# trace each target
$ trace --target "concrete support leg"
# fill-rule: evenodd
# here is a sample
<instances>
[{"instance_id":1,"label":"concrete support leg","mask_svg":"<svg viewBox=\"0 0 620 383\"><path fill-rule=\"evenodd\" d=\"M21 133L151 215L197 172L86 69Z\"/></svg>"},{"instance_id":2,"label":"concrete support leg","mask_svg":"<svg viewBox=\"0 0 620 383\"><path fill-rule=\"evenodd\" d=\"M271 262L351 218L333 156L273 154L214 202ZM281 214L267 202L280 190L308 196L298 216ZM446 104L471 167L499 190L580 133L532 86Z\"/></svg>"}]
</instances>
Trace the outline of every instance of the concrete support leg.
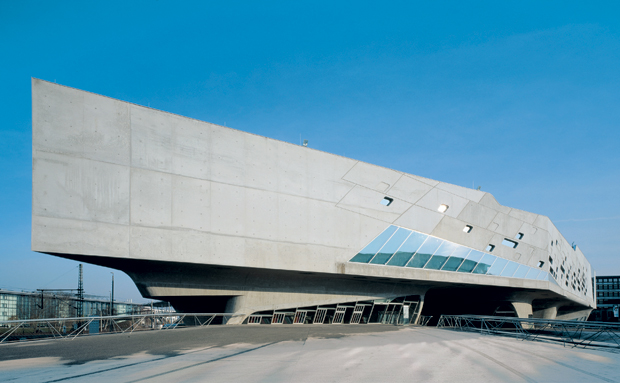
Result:
<instances>
[{"instance_id":1,"label":"concrete support leg","mask_svg":"<svg viewBox=\"0 0 620 383\"><path fill-rule=\"evenodd\" d=\"M539 310L534 313L534 318L545 319L556 319L557 315L558 308L557 306L554 306L543 309L544 310Z\"/></svg>"},{"instance_id":2,"label":"concrete support leg","mask_svg":"<svg viewBox=\"0 0 620 383\"><path fill-rule=\"evenodd\" d=\"M414 315L413 321L411 323L415 325L418 325L420 320L420 318L424 303L424 295L420 295L420 299L415 312Z\"/></svg>"},{"instance_id":3,"label":"concrete support leg","mask_svg":"<svg viewBox=\"0 0 620 383\"><path fill-rule=\"evenodd\" d=\"M533 312L531 303L521 302L511 302L519 318L525 318L523 319L532 318L533 316Z\"/></svg>"}]
</instances>

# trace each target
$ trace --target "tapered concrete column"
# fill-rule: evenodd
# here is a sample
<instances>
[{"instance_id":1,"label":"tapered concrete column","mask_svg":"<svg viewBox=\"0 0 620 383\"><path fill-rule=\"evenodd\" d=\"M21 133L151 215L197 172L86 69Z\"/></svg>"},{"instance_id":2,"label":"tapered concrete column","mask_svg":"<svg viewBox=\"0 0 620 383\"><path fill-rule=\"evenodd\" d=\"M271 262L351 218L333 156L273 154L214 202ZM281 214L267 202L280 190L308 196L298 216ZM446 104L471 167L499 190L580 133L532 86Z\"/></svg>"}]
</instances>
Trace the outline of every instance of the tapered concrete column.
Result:
<instances>
[{"instance_id":1,"label":"tapered concrete column","mask_svg":"<svg viewBox=\"0 0 620 383\"><path fill-rule=\"evenodd\" d=\"M511 302L516 312L518 317L521 318L527 319L528 318L532 318L533 314L532 306L531 303L521 302Z\"/></svg>"},{"instance_id":2,"label":"tapered concrete column","mask_svg":"<svg viewBox=\"0 0 620 383\"><path fill-rule=\"evenodd\" d=\"M556 319L557 316L558 306L554 306L543 309L544 310L539 310L534 313L534 317L536 318L543 319Z\"/></svg>"},{"instance_id":3,"label":"tapered concrete column","mask_svg":"<svg viewBox=\"0 0 620 383\"><path fill-rule=\"evenodd\" d=\"M420 299L418 305L414 314L414 319L411 323L415 325L419 324L419 322L420 318L424 303L424 295L420 295Z\"/></svg>"}]
</instances>

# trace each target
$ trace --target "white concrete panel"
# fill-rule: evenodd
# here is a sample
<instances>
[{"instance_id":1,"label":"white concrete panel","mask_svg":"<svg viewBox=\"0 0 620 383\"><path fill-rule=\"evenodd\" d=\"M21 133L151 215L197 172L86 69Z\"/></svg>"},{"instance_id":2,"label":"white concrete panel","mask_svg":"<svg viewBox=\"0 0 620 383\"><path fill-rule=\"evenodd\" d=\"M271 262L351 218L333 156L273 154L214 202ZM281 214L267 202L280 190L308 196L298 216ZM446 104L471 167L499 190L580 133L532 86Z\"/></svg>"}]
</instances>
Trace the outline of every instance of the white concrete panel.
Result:
<instances>
[{"instance_id":1,"label":"white concrete panel","mask_svg":"<svg viewBox=\"0 0 620 383\"><path fill-rule=\"evenodd\" d=\"M488 226L498 213L497 211L474 202L469 202L461 212L457 218L466 222L472 225L482 228L487 228Z\"/></svg>"},{"instance_id":2,"label":"white concrete panel","mask_svg":"<svg viewBox=\"0 0 620 383\"><path fill-rule=\"evenodd\" d=\"M244 223L246 202L245 201L245 188L237 186L214 182L211 182L211 230L214 234L245 235L245 227Z\"/></svg>"},{"instance_id":3,"label":"white concrete panel","mask_svg":"<svg viewBox=\"0 0 620 383\"><path fill-rule=\"evenodd\" d=\"M424 233L430 234L441 220L444 216L443 214L414 205L393 223L394 224Z\"/></svg>"},{"instance_id":4,"label":"white concrete panel","mask_svg":"<svg viewBox=\"0 0 620 383\"><path fill-rule=\"evenodd\" d=\"M171 210L172 214L172 226L179 228L186 228L204 231L210 231L211 227L211 182L188 177L172 175L172 206Z\"/></svg>"},{"instance_id":5,"label":"white concrete panel","mask_svg":"<svg viewBox=\"0 0 620 383\"><path fill-rule=\"evenodd\" d=\"M479 202L482 197L484 196L485 192L447 183L439 182L436 187L437 188L442 190L447 191L453 194L467 199L475 202Z\"/></svg>"},{"instance_id":6,"label":"white concrete panel","mask_svg":"<svg viewBox=\"0 0 620 383\"><path fill-rule=\"evenodd\" d=\"M83 117L82 126L83 154L86 158L124 165L130 165L130 108L129 104L109 98L85 92L83 96Z\"/></svg>"},{"instance_id":7,"label":"white concrete panel","mask_svg":"<svg viewBox=\"0 0 620 383\"><path fill-rule=\"evenodd\" d=\"M342 199L354 186L349 182L341 180L341 175L343 174L355 164L355 160L348 159L343 157L335 156L308 148L304 148L309 151L308 155L307 172L308 181L307 182L308 188L306 196L313 198L336 203Z\"/></svg>"},{"instance_id":8,"label":"white concrete panel","mask_svg":"<svg viewBox=\"0 0 620 383\"><path fill-rule=\"evenodd\" d=\"M172 259L182 262L203 263L210 263L211 259L210 255L213 253L212 246L212 235L204 232L191 230L175 230L172 236Z\"/></svg>"},{"instance_id":9,"label":"white concrete panel","mask_svg":"<svg viewBox=\"0 0 620 383\"><path fill-rule=\"evenodd\" d=\"M308 208L308 215L307 242L310 244L339 247L346 247L357 243L360 233L360 220L366 217L347 210L335 208L332 203L315 200L307 200Z\"/></svg>"},{"instance_id":10,"label":"white concrete panel","mask_svg":"<svg viewBox=\"0 0 620 383\"><path fill-rule=\"evenodd\" d=\"M254 135L246 135L245 140L245 145L244 160L246 169L245 174L244 185L251 187L276 192L278 189L279 176L278 169L278 151L280 143L274 140Z\"/></svg>"},{"instance_id":11,"label":"white concrete panel","mask_svg":"<svg viewBox=\"0 0 620 383\"><path fill-rule=\"evenodd\" d=\"M275 256L278 250L277 242L273 241L250 238L246 238L244 246L245 254L243 259L245 265L256 267L267 267Z\"/></svg>"},{"instance_id":12,"label":"white concrete panel","mask_svg":"<svg viewBox=\"0 0 620 383\"><path fill-rule=\"evenodd\" d=\"M172 150L172 171L176 174L203 179L210 179L211 167L211 151L210 146L212 141L211 134L214 125L207 123L189 119L183 119L177 124L173 124L174 130L172 137L173 141Z\"/></svg>"},{"instance_id":13,"label":"white concrete panel","mask_svg":"<svg viewBox=\"0 0 620 383\"><path fill-rule=\"evenodd\" d=\"M175 230L165 229L161 229L146 227L132 226L130 229L130 250L131 258L161 261L189 261L184 259L173 259L173 241L176 234Z\"/></svg>"},{"instance_id":14,"label":"white concrete panel","mask_svg":"<svg viewBox=\"0 0 620 383\"><path fill-rule=\"evenodd\" d=\"M302 196L307 196L308 184L307 174L310 151L306 148L282 143L278 145L278 160L277 164L278 178L278 191L281 193Z\"/></svg>"},{"instance_id":15,"label":"white concrete panel","mask_svg":"<svg viewBox=\"0 0 620 383\"><path fill-rule=\"evenodd\" d=\"M494 233L490 240L488 241L486 245L491 244L495 246L494 250L490 254L521 263L524 263L524 258L519 258L518 260L517 254L522 254L526 249L518 244L516 249L514 248L502 245L502 241L504 240L505 236L501 234ZM485 251L485 246L479 250Z\"/></svg>"},{"instance_id":16,"label":"white concrete panel","mask_svg":"<svg viewBox=\"0 0 620 383\"><path fill-rule=\"evenodd\" d=\"M440 182L435 180L415 175L409 174L405 174L408 176L416 180L434 187L435 186L437 186Z\"/></svg>"},{"instance_id":17,"label":"white concrete panel","mask_svg":"<svg viewBox=\"0 0 620 383\"><path fill-rule=\"evenodd\" d=\"M132 169L131 180L131 223L135 225L158 227L170 227L172 224L172 174L140 169Z\"/></svg>"},{"instance_id":18,"label":"white concrete panel","mask_svg":"<svg viewBox=\"0 0 620 383\"><path fill-rule=\"evenodd\" d=\"M211 134L211 144L210 148L211 154L211 180L217 182L232 184L241 186L246 178L245 157L245 142L244 133L231 129L215 125L213 124Z\"/></svg>"},{"instance_id":19,"label":"white concrete panel","mask_svg":"<svg viewBox=\"0 0 620 383\"><path fill-rule=\"evenodd\" d=\"M494 218L487 228L500 234L505 236L510 239L514 239L522 226L524 222L503 213L498 213Z\"/></svg>"},{"instance_id":20,"label":"white concrete panel","mask_svg":"<svg viewBox=\"0 0 620 383\"><path fill-rule=\"evenodd\" d=\"M521 210L516 209L512 208L509 214L509 215L515 218L525 222L532 225L538 216L539 215Z\"/></svg>"},{"instance_id":21,"label":"white concrete panel","mask_svg":"<svg viewBox=\"0 0 620 383\"><path fill-rule=\"evenodd\" d=\"M139 106L131 105L131 165L135 167L166 172L171 172L173 168L172 164L173 158L173 134L175 127L179 122L180 117L159 111Z\"/></svg>"},{"instance_id":22,"label":"white concrete panel","mask_svg":"<svg viewBox=\"0 0 620 383\"><path fill-rule=\"evenodd\" d=\"M532 253L527 261L527 265L528 265L537 269L543 269L541 270L548 271L549 269L548 253L546 251L536 248L534 248ZM544 263L543 267L539 268L538 265L539 261L543 261Z\"/></svg>"},{"instance_id":23,"label":"white concrete panel","mask_svg":"<svg viewBox=\"0 0 620 383\"><path fill-rule=\"evenodd\" d=\"M466 246L483 251L495 234L480 227L474 227L470 233L465 233L463 229L467 223L461 220L446 216L437 224L437 225L430 234L437 237L441 238Z\"/></svg>"},{"instance_id":24,"label":"white concrete panel","mask_svg":"<svg viewBox=\"0 0 620 383\"><path fill-rule=\"evenodd\" d=\"M393 170L362 162L358 162L355 166L342 177L343 179L365 187L377 191L384 194L389 188L395 184L397 180L401 177L402 173Z\"/></svg>"},{"instance_id":25,"label":"white concrete panel","mask_svg":"<svg viewBox=\"0 0 620 383\"><path fill-rule=\"evenodd\" d=\"M274 240L278 238L278 225L279 213L278 194L274 192L245 188L245 217L244 222L246 235L250 237Z\"/></svg>"},{"instance_id":26,"label":"white concrete panel","mask_svg":"<svg viewBox=\"0 0 620 383\"><path fill-rule=\"evenodd\" d=\"M505 214L509 214L509 213L511 209L508 207L499 204L493 196L489 193L485 193L485 195L480 199L479 203L482 205L490 208L496 210Z\"/></svg>"},{"instance_id":27,"label":"white concrete panel","mask_svg":"<svg viewBox=\"0 0 620 383\"><path fill-rule=\"evenodd\" d=\"M528 223L524 223L518 231L524 234L524 235L520 242L526 243L531 245L543 249L547 249L550 243L550 239L549 235L547 231L536 227Z\"/></svg>"},{"instance_id":28,"label":"white concrete panel","mask_svg":"<svg viewBox=\"0 0 620 383\"><path fill-rule=\"evenodd\" d=\"M208 264L245 266L252 266L252 264L248 257L246 250L246 242L252 240L241 237L222 235L213 235L212 240L212 252L208 256Z\"/></svg>"},{"instance_id":29,"label":"white concrete panel","mask_svg":"<svg viewBox=\"0 0 620 383\"><path fill-rule=\"evenodd\" d=\"M90 221L124 224L129 223L129 173L128 168L118 165L44 152L36 152L33 161L33 214L41 216L78 219Z\"/></svg>"},{"instance_id":30,"label":"white concrete panel","mask_svg":"<svg viewBox=\"0 0 620 383\"><path fill-rule=\"evenodd\" d=\"M33 147L42 150L123 165L129 165L129 139L130 135L129 112L129 105L121 101L39 80L33 78Z\"/></svg>"},{"instance_id":31,"label":"white concrete panel","mask_svg":"<svg viewBox=\"0 0 620 383\"><path fill-rule=\"evenodd\" d=\"M456 218L470 201L461 197L435 187L417 202L416 205L437 212L440 205L444 204L449 206L448 210L441 214Z\"/></svg>"},{"instance_id":32,"label":"white concrete panel","mask_svg":"<svg viewBox=\"0 0 620 383\"><path fill-rule=\"evenodd\" d=\"M560 236L559 232L555 226L548 217L543 215L539 215L534 222L533 225L547 231L552 238L552 239L560 241Z\"/></svg>"},{"instance_id":33,"label":"white concrete panel","mask_svg":"<svg viewBox=\"0 0 620 383\"><path fill-rule=\"evenodd\" d=\"M299 261L296 267L297 270L305 271L306 270L310 271L334 273L337 273L337 264L340 262L346 262L356 254L346 249L335 248L315 245L308 245L309 255L303 262Z\"/></svg>"},{"instance_id":34,"label":"white concrete panel","mask_svg":"<svg viewBox=\"0 0 620 383\"><path fill-rule=\"evenodd\" d=\"M104 256L115 257L129 257L129 226L81 221L77 220L42 217L33 217L32 224L32 250L35 251Z\"/></svg>"},{"instance_id":35,"label":"white concrete panel","mask_svg":"<svg viewBox=\"0 0 620 383\"><path fill-rule=\"evenodd\" d=\"M68 154L82 157L85 155L82 135L83 109L83 96L84 92L32 78L33 141L33 148L56 153Z\"/></svg>"},{"instance_id":36,"label":"white concrete panel","mask_svg":"<svg viewBox=\"0 0 620 383\"><path fill-rule=\"evenodd\" d=\"M396 199L388 206L384 206L381 202L386 195L360 186L355 186L337 205L338 207L365 215L388 222L392 222L395 220L412 205L410 203Z\"/></svg>"},{"instance_id":37,"label":"white concrete panel","mask_svg":"<svg viewBox=\"0 0 620 383\"><path fill-rule=\"evenodd\" d=\"M407 175L404 175L398 180L388 192L389 195L394 197L411 203L415 203L433 188L431 186L414 179Z\"/></svg>"},{"instance_id":38,"label":"white concrete panel","mask_svg":"<svg viewBox=\"0 0 620 383\"><path fill-rule=\"evenodd\" d=\"M278 197L278 241L301 243L308 243L308 202L306 198L279 194Z\"/></svg>"}]
</instances>

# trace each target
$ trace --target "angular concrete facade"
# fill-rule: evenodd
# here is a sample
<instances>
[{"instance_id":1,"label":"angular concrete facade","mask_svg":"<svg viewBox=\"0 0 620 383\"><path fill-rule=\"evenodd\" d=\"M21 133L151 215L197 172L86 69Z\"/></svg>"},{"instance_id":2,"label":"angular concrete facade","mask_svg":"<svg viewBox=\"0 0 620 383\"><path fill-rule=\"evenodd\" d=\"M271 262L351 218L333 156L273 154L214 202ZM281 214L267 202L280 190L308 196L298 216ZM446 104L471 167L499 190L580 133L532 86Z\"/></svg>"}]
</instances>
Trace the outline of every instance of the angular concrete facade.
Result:
<instances>
[{"instance_id":1,"label":"angular concrete facade","mask_svg":"<svg viewBox=\"0 0 620 383\"><path fill-rule=\"evenodd\" d=\"M591 266L577 246L573 249L547 217L500 205L491 194L436 181L323 152L176 115L39 80L33 78L33 175L32 250L115 268L129 273L144 296L167 300L182 311L226 311L246 314L349 302L366 302L409 296L418 296L417 314L464 313L490 314L499 307L509 305L519 316L581 318L594 307ZM424 266L410 264L419 252L411 251L409 264L391 267L390 262L408 237L443 243L443 248L487 257L489 264L471 272L444 269L457 255L430 253ZM403 239L381 264L377 255L360 261L363 249L386 246L396 231ZM506 272L509 265L526 273L518 278Z\"/></svg>"}]
</instances>

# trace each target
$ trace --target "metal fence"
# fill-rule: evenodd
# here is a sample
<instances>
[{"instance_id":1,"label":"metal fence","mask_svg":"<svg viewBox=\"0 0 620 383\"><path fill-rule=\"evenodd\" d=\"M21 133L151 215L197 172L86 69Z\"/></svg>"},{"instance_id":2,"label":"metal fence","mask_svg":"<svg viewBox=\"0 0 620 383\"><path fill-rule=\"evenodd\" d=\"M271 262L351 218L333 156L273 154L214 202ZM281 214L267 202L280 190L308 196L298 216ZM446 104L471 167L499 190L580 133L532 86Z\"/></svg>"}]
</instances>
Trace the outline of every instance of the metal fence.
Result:
<instances>
[{"instance_id":1,"label":"metal fence","mask_svg":"<svg viewBox=\"0 0 620 383\"><path fill-rule=\"evenodd\" d=\"M220 323L225 323L231 318L242 314L220 313L156 313L154 314L103 316L96 316L76 318L59 318L4 321L0 322L0 343L18 341L24 341L42 339L74 339L79 336L107 333L131 333L135 331L158 330L167 330L182 327L197 327Z\"/></svg>"},{"instance_id":2,"label":"metal fence","mask_svg":"<svg viewBox=\"0 0 620 383\"><path fill-rule=\"evenodd\" d=\"M560 342L566 345L571 345L575 347L598 347L614 349L620 349L620 325L613 325L608 323L539 319L526 319L510 317L500 317L465 315L442 315L437 325L438 328L451 328L457 330L510 336L525 340L536 340Z\"/></svg>"}]
</instances>

